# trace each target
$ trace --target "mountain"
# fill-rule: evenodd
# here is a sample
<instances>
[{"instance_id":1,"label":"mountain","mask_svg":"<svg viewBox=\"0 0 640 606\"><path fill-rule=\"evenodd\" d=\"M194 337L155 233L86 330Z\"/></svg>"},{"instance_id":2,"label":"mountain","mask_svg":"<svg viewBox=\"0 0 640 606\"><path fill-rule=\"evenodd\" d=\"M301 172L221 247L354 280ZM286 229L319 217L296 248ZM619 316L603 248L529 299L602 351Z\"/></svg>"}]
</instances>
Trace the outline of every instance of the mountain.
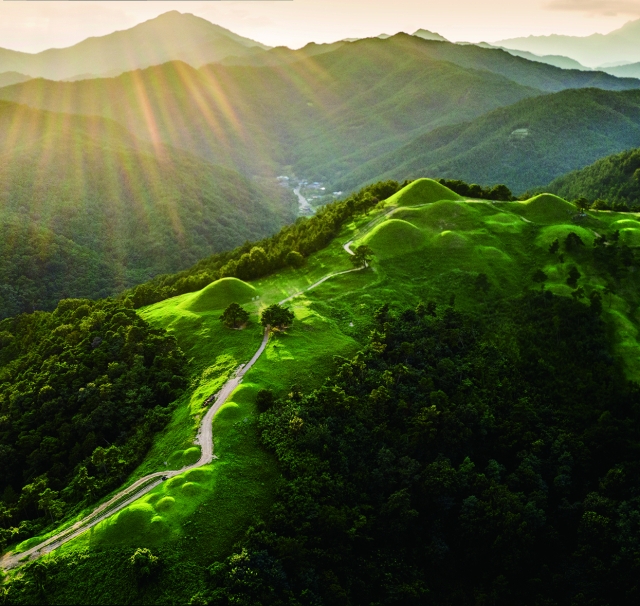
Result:
<instances>
[{"instance_id":1,"label":"mountain","mask_svg":"<svg viewBox=\"0 0 640 606\"><path fill-rule=\"evenodd\" d=\"M293 50L285 46L275 47L262 52L256 51L255 53L226 57L217 62L223 65L266 66L273 66L300 61L312 57L334 51L343 46L349 42L356 42L359 40L356 39L349 41L344 40L331 43L319 44L311 42L300 49Z\"/></svg>"},{"instance_id":2,"label":"mountain","mask_svg":"<svg viewBox=\"0 0 640 606\"><path fill-rule=\"evenodd\" d=\"M0 74L0 87L8 86L13 84L20 83L24 82L30 79L30 76L25 75L17 72L4 72Z\"/></svg>"},{"instance_id":3,"label":"mountain","mask_svg":"<svg viewBox=\"0 0 640 606\"><path fill-rule=\"evenodd\" d=\"M296 206L292 194L278 185L262 185L226 168L216 166L186 152L141 142L115 122L97 117L82 117L39 110L5 102L0 103L0 220L3 236L0 246L0 316L35 309L51 309L60 298L107 296L156 274L176 271L209 254L232 248L251 238L268 235L296 217Z\"/></svg>"},{"instance_id":4,"label":"mountain","mask_svg":"<svg viewBox=\"0 0 640 606\"><path fill-rule=\"evenodd\" d=\"M586 67L578 62L565 56L557 55L538 55L525 51L521 51L505 48L501 48L514 56L518 56L526 59L530 61L535 61L543 63L567 70L596 71Z\"/></svg>"},{"instance_id":5,"label":"mountain","mask_svg":"<svg viewBox=\"0 0 640 606\"><path fill-rule=\"evenodd\" d=\"M495 43L496 45L518 50L528 51L540 55L560 55L567 56L585 65L596 66L606 63L630 61L635 62L640 61L640 19L629 22L619 29L607 34L595 34L585 37L568 36L555 34L547 36L532 36L502 40Z\"/></svg>"},{"instance_id":6,"label":"mountain","mask_svg":"<svg viewBox=\"0 0 640 606\"><path fill-rule=\"evenodd\" d=\"M611 92L595 89L571 90L521 101L509 107L501 108L467 123L437 129L420 137L408 144L360 167L333 183L334 187L345 190L356 188L360 184L385 178L405 179L423 175L446 178L456 178L484 184L504 183L513 190L519 192L541 186L570 171L582 168L607 155L640 146L640 91Z\"/></svg>"},{"instance_id":7,"label":"mountain","mask_svg":"<svg viewBox=\"0 0 640 606\"><path fill-rule=\"evenodd\" d=\"M82 115L99 115L115 120L143 141L156 141L200 155L204 159L249 174L278 174L287 167L313 180L335 180L375 158L385 154L438 127L472 120L490 111L542 93L589 86L617 89L640 88L640 80L620 79L601 72L568 71L513 56L503 50L461 46L400 34L386 40L370 39L338 44L326 49L318 45L295 51L277 49L257 52L248 62L264 62L260 57L273 57L273 65L209 65L197 70L184 63L174 62L126 73L115 78L56 83L40 79L0 89L0 98L40 108Z\"/></svg>"},{"instance_id":8,"label":"mountain","mask_svg":"<svg viewBox=\"0 0 640 606\"><path fill-rule=\"evenodd\" d=\"M640 62L610 67L600 68L604 71L617 77L626 78L631 77L636 78L640 78Z\"/></svg>"},{"instance_id":9,"label":"mountain","mask_svg":"<svg viewBox=\"0 0 640 606\"><path fill-rule=\"evenodd\" d=\"M193 15L171 11L129 29L112 33L105 36L89 38L71 47L59 49L51 49L35 54L24 53L0 48L0 72L17 71L31 76L59 80L90 74L98 75L119 73L179 59L196 67L233 55L239 56L268 48L262 44L237 35L232 32Z\"/></svg>"},{"instance_id":10,"label":"mountain","mask_svg":"<svg viewBox=\"0 0 640 606\"><path fill-rule=\"evenodd\" d=\"M425 29L419 29L413 33L413 36L419 37L426 40L439 41L444 42L448 42L448 40L439 34Z\"/></svg>"},{"instance_id":11,"label":"mountain","mask_svg":"<svg viewBox=\"0 0 640 606\"><path fill-rule=\"evenodd\" d=\"M466 68L432 58L424 51L433 45L445 45L402 34L386 40L368 39L339 46L336 50L269 67L210 65L197 70L179 61L124 74L116 78L57 83L41 79L0 89L0 98L48 110L85 115L100 115L114 120L145 141L158 141L195 153L209 161L229 166L250 174L273 173L290 164L301 174L320 173L320 168L348 157L349 165L355 165L433 128L474 118L494 109L540 93L537 89L520 85L498 74ZM616 84L625 82L600 74ZM502 53L514 61L527 62Z\"/></svg>"},{"instance_id":12,"label":"mountain","mask_svg":"<svg viewBox=\"0 0 640 606\"><path fill-rule=\"evenodd\" d=\"M591 201L601 199L611 205L618 203L625 204L629 206L640 206L640 149L636 148L600 159L591 165L584 168L559 177L546 186L545 190L570 199L584 197Z\"/></svg>"}]
</instances>

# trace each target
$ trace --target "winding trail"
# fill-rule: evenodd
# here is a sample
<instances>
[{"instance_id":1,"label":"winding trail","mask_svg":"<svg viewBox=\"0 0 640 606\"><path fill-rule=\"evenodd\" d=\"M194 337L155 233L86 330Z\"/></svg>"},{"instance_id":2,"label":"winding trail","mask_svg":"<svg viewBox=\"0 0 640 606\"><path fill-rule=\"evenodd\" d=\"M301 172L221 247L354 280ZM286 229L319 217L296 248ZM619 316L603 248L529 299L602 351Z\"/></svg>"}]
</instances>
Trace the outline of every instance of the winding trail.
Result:
<instances>
[{"instance_id":1,"label":"winding trail","mask_svg":"<svg viewBox=\"0 0 640 606\"><path fill-rule=\"evenodd\" d=\"M203 417L194 443L201 447L201 456L197 462L180 470L160 471L146 475L122 490L76 523L37 545L23 552L5 554L0 561L0 567L9 570L48 553L67 542L77 537L107 518L113 515L143 496L167 479L208 464L215 458L214 451L212 424L215 415L240 384L244 376L258 360L266 348L269 338L270 330L266 329L260 346L249 362L239 367L232 378L227 381L216 395L214 403ZM328 274L316 282L282 300L279 304L285 304L304 293L313 289L333 277L361 270L365 268L356 268ZM357 236L343 246L348 255L353 255L350 246L354 241L367 233L399 208L395 207L369 223L357 232Z\"/></svg>"},{"instance_id":2,"label":"winding trail","mask_svg":"<svg viewBox=\"0 0 640 606\"><path fill-rule=\"evenodd\" d=\"M24 552L5 554L0 561L0 567L9 570L48 553L67 542L77 537L107 518L113 515L146 494L167 479L208 464L215 458L214 451L212 424L215 415L240 384L244 376L258 360L266 348L270 332L266 329L260 346L248 363L239 367L232 378L227 381L216 395L214 402L205 415L202 420L194 442L201 447L201 456L197 462L180 470L160 471L146 475L117 493L108 501L102 504L81 520L48 539ZM351 245L396 212L408 208L420 208L429 204L423 204L408 207L394 206L368 223L356 232L351 240L343 245L344 250L353 257ZM313 289L333 277L361 270L365 268L356 268L328 274L316 282L282 300L278 304L285 304L304 293ZM309 208L313 212L307 201L300 195L299 188L293 191Z\"/></svg>"}]
</instances>

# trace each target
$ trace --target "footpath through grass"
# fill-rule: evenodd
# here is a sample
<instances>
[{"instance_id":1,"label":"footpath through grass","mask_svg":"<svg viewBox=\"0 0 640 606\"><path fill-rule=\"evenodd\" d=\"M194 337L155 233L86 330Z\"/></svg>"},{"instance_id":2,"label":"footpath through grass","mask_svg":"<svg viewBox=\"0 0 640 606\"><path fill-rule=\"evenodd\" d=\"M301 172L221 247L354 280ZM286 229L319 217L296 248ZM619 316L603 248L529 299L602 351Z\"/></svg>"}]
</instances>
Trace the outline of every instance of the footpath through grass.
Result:
<instances>
[{"instance_id":1,"label":"footpath through grass","mask_svg":"<svg viewBox=\"0 0 640 606\"><path fill-rule=\"evenodd\" d=\"M93 601L98 592L146 603L187 600L203 582L206 566L226 556L251 522L267 515L278 484L278 471L271 456L260 446L255 399L258 389L269 388L279 397L296 386L306 391L320 385L341 359L355 354L372 326L374 311L385 302L398 309L433 300L440 306L454 305L468 311L491 308L528 288L541 288L531 278L538 268L547 275L544 288L569 297L574 289L566 284L572 267L577 268L585 297L596 290L603 297L603 316L609 323L630 378L640 379L640 346L638 340L640 292L637 275L630 271L613 286L594 260L593 242L599 235L619 232L621 241L631 246L640 245L640 220L636 215L602 212L580 217L570 204L554 196L539 196L525 203L466 202L435 189L429 181L411 186L386 203L400 208L369 231L360 231L377 213L347 225L329 246L311 257L302 269L289 269L247 284L235 279L219 281L197 293L190 293L141 309L144 318L174 335L190 361L191 386L177 406L171 424L158 438L136 477L161 469L178 469L198 458L199 451L192 443L208 397L216 392L240 364L246 363L258 348L263 334L258 322L261 309L306 288L327 274L352 267L342 245L356 235L355 246L366 243L377 254L372 268L335 277L288 303L296 315L292 328L271 338L266 350L213 421L216 457L211 465L182 474L162 484L145 497L62 548L55 556L76 564L76 572L65 566L56 595L71 602ZM117 574L126 575L125 555L138 547L149 547L165 559L168 574L149 587L125 586L118 595L114 585ZM225 305L235 299L250 312L250 322L244 330L227 330L218 319ZM564 241L573 231L585 246L564 251ZM557 238L561 250L551 254L548 249ZM92 583L78 581L84 569Z\"/></svg>"}]
</instances>

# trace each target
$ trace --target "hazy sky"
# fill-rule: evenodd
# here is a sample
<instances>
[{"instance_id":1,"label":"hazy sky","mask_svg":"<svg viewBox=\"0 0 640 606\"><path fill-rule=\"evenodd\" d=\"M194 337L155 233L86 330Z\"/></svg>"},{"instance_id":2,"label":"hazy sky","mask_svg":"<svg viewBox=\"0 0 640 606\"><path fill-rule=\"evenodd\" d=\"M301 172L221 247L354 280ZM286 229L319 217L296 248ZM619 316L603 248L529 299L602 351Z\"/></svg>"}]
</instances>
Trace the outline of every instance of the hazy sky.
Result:
<instances>
[{"instance_id":1,"label":"hazy sky","mask_svg":"<svg viewBox=\"0 0 640 606\"><path fill-rule=\"evenodd\" d=\"M69 46L87 37L107 34L118 29L124 29L173 9L198 15L243 35L270 45L283 44L297 48L310 41L325 42L348 37L360 37L402 31L411 33L420 27L435 31L454 41L493 41L509 37L558 33L582 36L597 32L605 33L618 28L627 21L640 18L640 0L381 0L199 1L136 2L132 1L58 2L14 1L0 0L0 47L32 52L47 48Z\"/></svg>"}]
</instances>

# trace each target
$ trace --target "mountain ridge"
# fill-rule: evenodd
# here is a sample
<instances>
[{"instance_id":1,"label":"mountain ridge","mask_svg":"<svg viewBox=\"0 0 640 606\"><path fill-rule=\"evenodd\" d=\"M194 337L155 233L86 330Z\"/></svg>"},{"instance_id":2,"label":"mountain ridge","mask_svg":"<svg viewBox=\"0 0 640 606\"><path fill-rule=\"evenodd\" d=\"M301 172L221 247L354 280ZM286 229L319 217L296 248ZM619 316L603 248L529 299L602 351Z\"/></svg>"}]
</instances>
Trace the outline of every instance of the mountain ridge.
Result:
<instances>
[{"instance_id":1,"label":"mountain ridge","mask_svg":"<svg viewBox=\"0 0 640 606\"><path fill-rule=\"evenodd\" d=\"M50 49L34 54L0 48L0 71L16 71L35 77L43 77L54 80L61 80L85 74L113 73L115 69L123 72L160 64L173 60L182 60L198 67L230 55L239 55L269 48L261 43L242 37L222 27L188 13L171 11L125 30L119 30L103 36L88 38L70 47Z\"/></svg>"}]
</instances>

